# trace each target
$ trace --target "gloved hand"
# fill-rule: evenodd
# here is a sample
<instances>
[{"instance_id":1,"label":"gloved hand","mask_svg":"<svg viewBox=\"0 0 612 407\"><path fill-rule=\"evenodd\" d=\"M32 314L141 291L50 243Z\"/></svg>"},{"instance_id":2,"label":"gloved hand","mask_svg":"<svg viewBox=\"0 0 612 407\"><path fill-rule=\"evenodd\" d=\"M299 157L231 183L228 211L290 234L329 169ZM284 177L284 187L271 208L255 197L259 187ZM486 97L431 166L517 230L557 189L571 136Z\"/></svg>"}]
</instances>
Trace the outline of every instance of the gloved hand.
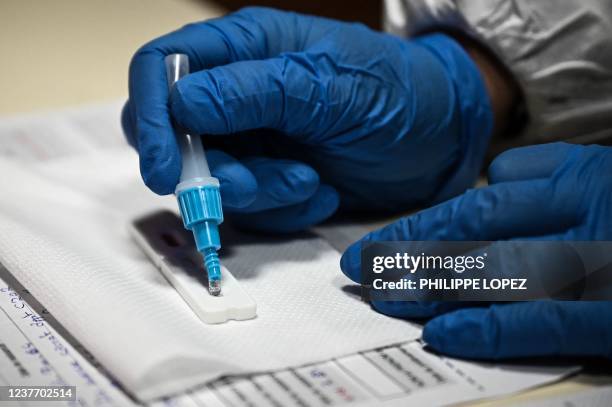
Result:
<instances>
[{"instance_id":1,"label":"gloved hand","mask_svg":"<svg viewBox=\"0 0 612 407\"><path fill-rule=\"evenodd\" d=\"M597 146L584 147L562 143L554 143L511 150L500 155L489 168L490 186L469 191L458 197L408 217L366 236L351 246L343 255L341 265L343 272L355 281L360 281L360 244L367 240L412 240L417 241L456 240L479 241L518 239L584 241L591 240L612 240L612 148ZM452 356L489 359L551 355L600 355L612 358L612 302L535 301L474 307L474 304L456 303L377 302L372 305L385 314L408 318L433 318L424 327L423 338L432 348Z\"/></svg>"},{"instance_id":2,"label":"gloved hand","mask_svg":"<svg viewBox=\"0 0 612 407\"><path fill-rule=\"evenodd\" d=\"M492 115L486 88L477 67L459 44L446 35L434 34L409 41L370 30L364 26L262 8L248 8L218 19L189 25L144 45L131 60L129 79L129 98L121 119L129 142L139 151L141 174L146 184L159 195L172 193L179 179L181 160L170 121L173 120L193 133L203 134L213 175L220 179L224 208L236 220L252 228L280 231L300 230L328 217L338 208L339 200L346 209L395 210L456 195L472 184L480 168L492 128ZM180 80L168 96L163 59L168 53L187 53L193 73Z\"/></svg>"}]
</instances>

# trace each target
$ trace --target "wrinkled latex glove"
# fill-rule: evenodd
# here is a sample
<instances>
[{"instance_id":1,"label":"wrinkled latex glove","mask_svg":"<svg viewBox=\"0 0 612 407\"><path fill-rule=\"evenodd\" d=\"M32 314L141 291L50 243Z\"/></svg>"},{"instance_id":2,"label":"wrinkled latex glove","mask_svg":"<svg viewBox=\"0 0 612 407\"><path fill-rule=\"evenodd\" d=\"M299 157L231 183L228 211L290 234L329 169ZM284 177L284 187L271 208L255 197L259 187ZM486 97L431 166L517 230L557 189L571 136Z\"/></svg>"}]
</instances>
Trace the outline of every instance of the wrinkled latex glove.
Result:
<instances>
[{"instance_id":1,"label":"wrinkled latex glove","mask_svg":"<svg viewBox=\"0 0 612 407\"><path fill-rule=\"evenodd\" d=\"M220 179L224 211L251 228L279 231L301 230L330 216L340 204L350 209L395 210L458 194L473 183L480 168L492 128L492 114L485 85L475 64L455 40L438 33L409 41L370 30L366 26L262 8L248 8L222 18L189 25L144 45L131 60L129 79L129 100L124 109L122 121L128 140L139 152L141 174L146 184L158 194L172 194L180 176L181 160L171 124L171 119L196 134L203 134L213 175ZM170 53L188 54L192 73L181 79L168 95L163 59Z\"/></svg>"},{"instance_id":2,"label":"wrinkled latex glove","mask_svg":"<svg viewBox=\"0 0 612 407\"><path fill-rule=\"evenodd\" d=\"M356 282L360 281L360 242L367 240L449 240L483 241L517 239L581 241L596 240L612 240L612 148L597 146L584 147L562 143L554 143L516 149L504 153L495 160L489 169L490 186L469 191L458 197L408 217L368 235L348 248L341 260L342 271ZM423 338L433 348L443 353L459 357L491 359L553 355L596 355L612 357L612 302L535 301L481 306L473 304L436 302L377 302L372 305L382 313L405 318L433 318L424 327Z\"/></svg>"}]
</instances>

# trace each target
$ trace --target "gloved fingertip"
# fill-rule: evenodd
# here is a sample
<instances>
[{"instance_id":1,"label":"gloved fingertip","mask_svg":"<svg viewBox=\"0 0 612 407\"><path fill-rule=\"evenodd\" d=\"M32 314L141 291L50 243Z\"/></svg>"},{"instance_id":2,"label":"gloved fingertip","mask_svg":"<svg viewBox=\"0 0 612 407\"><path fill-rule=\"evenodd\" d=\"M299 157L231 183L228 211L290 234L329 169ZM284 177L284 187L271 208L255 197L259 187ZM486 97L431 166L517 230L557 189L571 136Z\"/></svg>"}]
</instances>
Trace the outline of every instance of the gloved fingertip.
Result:
<instances>
[{"instance_id":1,"label":"gloved fingertip","mask_svg":"<svg viewBox=\"0 0 612 407\"><path fill-rule=\"evenodd\" d=\"M131 101L127 100L122 109L121 114L121 124L123 132L130 146L136 149L138 148L137 144L136 131L132 118L130 108L131 110L130 102Z\"/></svg>"},{"instance_id":2,"label":"gloved fingertip","mask_svg":"<svg viewBox=\"0 0 612 407\"><path fill-rule=\"evenodd\" d=\"M222 176L218 176L220 183L220 190L223 206L232 209L238 209L247 207L256 199L257 193L257 184L254 178L250 181L244 180L238 185L236 185L235 181L228 179Z\"/></svg>"},{"instance_id":3,"label":"gloved fingertip","mask_svg":"<svg viewBox=\"0 0 612 407\"><path fill-rule=\"evenodd\" d=\"M481 359L497 359L497 345L498 328L489 316L489 308L470 308L456 311L436 317L426 324L423 331L423 340L435 350L448 355L457 357Z\"/></svg>"},{"instance_id":4,"label":"gloved fingertip","mask_svg":"<svg viewBox=\"0 0 612 407\"><path fill-rule=\"evenodd\" d=\"M258 184L254 175L240 162L231 156L219 150L210 150L206 153L212 176L218 178L220 185L220 189L223 206L230 209L240 209L248 206L256 199L258 190Z\"/></svg>"},{"instance_id":5,"label":"gloved fingertip","mask_svg":"<svg viewBox=\"0 0 612 407\"><path fill-rule=\"evenodd\" d=\"M174 190L179 181L180 175L180 163L171 162L150 164L148 160L141 160L141 175L145 184L154 192L159 195L166 195L174 193Z\"/></svg>"},{"instance_id":6,"label":"gloved fingertip","mask_svg":"<svg viewBox=\"0 0 612 407\"><path fill-rule=\"evenodd\" d=\"M347 248L343 254L340 261L340 266L343 273L349 278L353 281L357 283L361 283L361 269L360 271L361 263L361 242L357 241Z\"/></svg>"},{"instance_id":7,"label":"gloved fingertip","mask_svg":"<svg viewBox=\"0 0 612 407\"><path fill-rule=\"evenodd\" d=\"M437 351L444 353L445 345L444 341L445 335L444 323L444 319L439 317L434 319L430 321L424 326L422 334L422 338L425 342L428 345Z\"/></svg>"},{"instance_id":8,"label":"gloved fingertip","mask_svg":"<svg viewBox=\"0 0 612 407\"><path fill-rule=\"evenodd\" d=\"M329 217L339 208L340 202L340 196L337 190L333 187L329 185L325 184L321 184L316 186L319 188L315 192L320 196L319 199L320 204L325 210ZM318 176L315 172L317 179L317 184L318 184Z\"/></svg>"},{"instance_id":9,"label":"gloved fingertip","mask_svg":"<svg viewBox=\"0 0 612 407\"><path fill-rule=\"evenodd\" d=\"M333 215L339 204L339 196L337 191L332 187L325 185L321 185L315 194L305 202L282 207L278 207L256 212L248 213L237 211L232 213L232 222L240 227L251 230L280 233L293 233L307 229L317 224L322 222Z\"/></svg>"},{"instance_id":10,"label":"gloved fingertip","mask_svg":"<svg viewBox=\"0 0 612 407\"><path fill-rule=\"evenodd\" d=\"M557 142L516 148L504 151L496 157L489 166L487 173L489 183L494 184L506 182L550 177L556 169L565 159L568 153L574 146L567 143Z\"/></svg>"},{"instance_id":11,"label":"gloved fingertip","mask_svg":"<svg viewBox=\"0 0 612 407\"><path fill-rule=\"evenodd\" d=\"M175 188L179 181L181 172L181 158L174 134L170 133L164 137L156 131L145 136L140 135L140 146L139 150L140 168L141 175L146 185L154 192L160 195L165 195L173 193Z\"/></svg>"},{"instance_id":12,"label":"gloved fingertip","mask_svg":"<svg viewBox=\"0 0 612 407\"><path fill-rule=\"evenodd\" d=\"M283 174L285 178L285 184L286 188L291 190L292 195L297 199L305 200L314 195L319 187L319 175L314 169L307 165L300 163L292 163ZM322 186L321 191L330 204L334 201L339 201L339 195L336 190L329 186ZM336 203L334 210L338 208Z\"/></svg>"},{"instance_id":13,"label":"gloved fingertip","mask_svg":"<svg viewBox=\"0 0 612 407\"><path fill-rule=\"evenodd\" d=\"M400 234L391 232L400 229L399 222L395 222L380 229L369 233L349 246L342 255L340 263L341 269L346 276L357 283L361 283L361 250L362 242L366 241L389 240L402 240L402 236Z\"/></svg>"}]
</instances>

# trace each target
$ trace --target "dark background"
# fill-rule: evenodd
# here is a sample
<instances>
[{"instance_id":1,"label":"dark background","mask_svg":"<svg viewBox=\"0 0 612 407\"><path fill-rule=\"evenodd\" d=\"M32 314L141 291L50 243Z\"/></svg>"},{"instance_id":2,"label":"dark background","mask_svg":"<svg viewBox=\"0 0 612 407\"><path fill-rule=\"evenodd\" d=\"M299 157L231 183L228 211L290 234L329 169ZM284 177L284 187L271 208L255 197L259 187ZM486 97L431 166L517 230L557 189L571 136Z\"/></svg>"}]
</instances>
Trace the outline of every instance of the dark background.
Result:
<instances>
[{"instance_id":1,"label":"dark background","mask_svg":"<svg viewBox=\"0 0 612 407\"><path fill-rule=\"evenodd\" d=\"M254 5L270 7L310 14L318 15L341 20L352 21L359 21L375 29L381 29L381 22L382 0L359 1L341 0L316 1L300 0L287 1L275 0L265 0L254 2L235 0L216 0L220 5L231 10L236 10L248 6Z\"/></svg>"}]
</instances>

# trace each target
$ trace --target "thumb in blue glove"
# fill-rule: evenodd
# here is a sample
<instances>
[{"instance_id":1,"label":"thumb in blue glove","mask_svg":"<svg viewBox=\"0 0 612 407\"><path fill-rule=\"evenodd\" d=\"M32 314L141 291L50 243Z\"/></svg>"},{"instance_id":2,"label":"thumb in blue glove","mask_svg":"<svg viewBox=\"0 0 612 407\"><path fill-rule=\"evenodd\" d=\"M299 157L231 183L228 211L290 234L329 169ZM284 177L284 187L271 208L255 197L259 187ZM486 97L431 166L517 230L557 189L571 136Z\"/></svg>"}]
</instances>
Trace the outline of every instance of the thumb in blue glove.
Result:
<instances>
[{"instance_id":1,"label":"thumb in blue glove","mask_svg":"<svg viewBox=\"0 0 612 407\"><path fill-rule=\"evenodd\" d=\"M597 146L587 147L556 143L511 150L503 154L494 161L489 170L491 186L480 189L471 190L456 198L403 219L365 237L351 246L343 255L341 265L343 272L355 281L360 282L359 257L361 242L371 240L495 240L518 239L580 241L593 240L612 240L612 148ZM410 318L434 317L424 327L423 338L432 348L452 356L489 359L554 355L596 355L612 357L612 302L538 301L456 309L470 304L450 303L379 302L372 304L379 311L391 315Z\"/></svg>"},{"instance_id":2,"label":"thumb in blue glove","mask_svg":"<svg viewBox=\"0 0 612 407\"><path fill-rule=\"evenodd\" d=\"M147 44L136 53L130 65L129 100L123 113L123 127L130 143L139 151L142 178L156 193L171 194L179 178L180 156L170 123L172 119L193 133L209 135L204 143L221 149L210 169L220 180L225 209L235 220L253 228L281 231L299 230L331 216L340 203L349 209L396 210L455 195L470 185L478 174L494 122L485 85L477 66L459 44L446 35L435 34L409 41L373 31L364 26L262 8L248 8L219 19L189 25ZM180 80L168 96L163 61L165 55L178 52L188 54L193 73Z\"/></svg>"}]
</instances>

